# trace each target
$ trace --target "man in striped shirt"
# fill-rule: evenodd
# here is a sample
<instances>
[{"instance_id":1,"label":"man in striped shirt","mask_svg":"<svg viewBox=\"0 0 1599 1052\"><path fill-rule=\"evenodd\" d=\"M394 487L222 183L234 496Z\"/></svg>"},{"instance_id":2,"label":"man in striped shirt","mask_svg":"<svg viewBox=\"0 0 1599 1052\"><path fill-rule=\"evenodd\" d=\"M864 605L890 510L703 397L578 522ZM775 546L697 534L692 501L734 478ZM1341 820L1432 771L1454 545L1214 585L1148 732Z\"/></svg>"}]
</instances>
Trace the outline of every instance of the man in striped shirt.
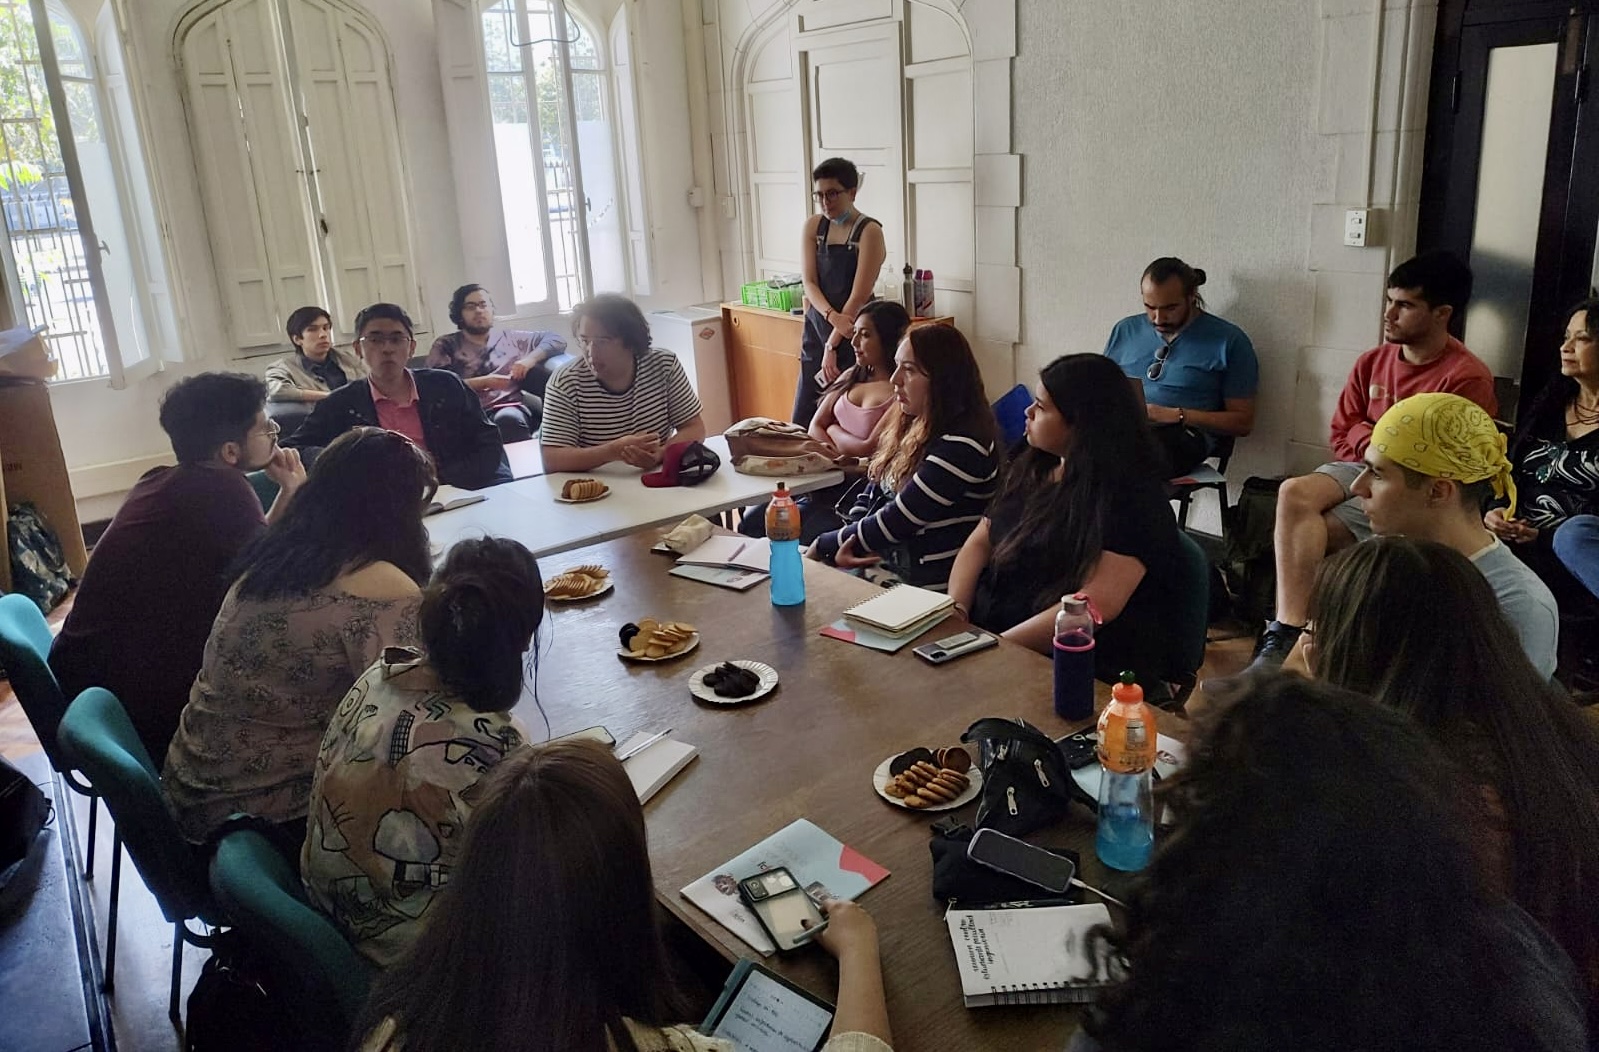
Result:
<instances>
[{"instance_id":1,"label":"man in striped shirt","mask_svg":"<svg viewBox=\"0 0 1599 1052\"><path fill-rule=\"evenodd\" d=\"M647 471L659 464L666 444L705 439L706 432L699 400L674 354L651 348L649 324L633 301L616 294L601 294L578 305L573 311L574 332L582 357L560 370L547 384L540 442L546 472L583 472L617 460Z\"/></svg>"}]
</instances>

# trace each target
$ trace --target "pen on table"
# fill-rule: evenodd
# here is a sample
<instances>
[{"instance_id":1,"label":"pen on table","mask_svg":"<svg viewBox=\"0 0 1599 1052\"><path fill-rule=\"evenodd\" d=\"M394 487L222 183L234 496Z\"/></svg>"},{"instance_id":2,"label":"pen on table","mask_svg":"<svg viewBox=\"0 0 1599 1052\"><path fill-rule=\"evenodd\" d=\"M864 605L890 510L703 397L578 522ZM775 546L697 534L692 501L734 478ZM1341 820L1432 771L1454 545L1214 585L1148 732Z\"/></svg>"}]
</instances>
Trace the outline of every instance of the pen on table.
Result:
<instances>
[{"instance_id":1,"label":"pen on table","mask_svg":"<svg viewBox=\"0 0 1599 1052\"><path fill-rule=\"evenodd\" d=\"M635 755L671 734L673 728L668 728L653 735L636 745L617 755L618 761L624 761Z\"/></svg>"}]
</instances>

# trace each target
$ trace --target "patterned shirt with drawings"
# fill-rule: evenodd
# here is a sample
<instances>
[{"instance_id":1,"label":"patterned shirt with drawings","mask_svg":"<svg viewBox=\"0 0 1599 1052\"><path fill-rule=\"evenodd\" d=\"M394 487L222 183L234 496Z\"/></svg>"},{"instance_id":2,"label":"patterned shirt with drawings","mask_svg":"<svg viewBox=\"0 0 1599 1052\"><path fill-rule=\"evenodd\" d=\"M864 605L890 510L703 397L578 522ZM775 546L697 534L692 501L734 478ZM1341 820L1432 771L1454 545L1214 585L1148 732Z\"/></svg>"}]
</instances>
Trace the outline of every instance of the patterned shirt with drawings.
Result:
<instances>
[{"instance_id":1,"label":"patterned shirt with drawings","mask_svg":"<svg viewBox=\"0 0 1599 1052\"><path fill-rule=\"evenodd\" d=\"M336 922L358 950L381 966L392 964L414 941L435 893L447 884L467 820L479 796L479 782L509 751L522 745L525 737L508 712L478 712L447 690L419 650L392 646L366 671L346 695L330 721L317 758L301 870L310 900Z\"/></svg>"}]
</instances>

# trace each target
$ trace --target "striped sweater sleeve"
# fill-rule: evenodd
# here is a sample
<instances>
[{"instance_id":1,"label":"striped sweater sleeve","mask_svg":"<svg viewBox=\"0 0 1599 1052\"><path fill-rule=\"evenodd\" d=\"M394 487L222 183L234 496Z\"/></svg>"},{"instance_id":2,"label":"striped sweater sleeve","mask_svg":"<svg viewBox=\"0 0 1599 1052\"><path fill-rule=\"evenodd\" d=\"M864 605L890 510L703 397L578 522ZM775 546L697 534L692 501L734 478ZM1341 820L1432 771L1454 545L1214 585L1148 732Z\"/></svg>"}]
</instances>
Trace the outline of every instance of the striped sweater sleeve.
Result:
<instances>
[{"instance_id":1,"label":"striped sweater sleeve","mask_svg":"<svg viewBox=\"0 0 1599 1052\"><path fill-rule=\"evenodd\" d=\"M858 534L857 548L869 552L881 552L926 531L955 524L955 519L968 518L965 496L973 490L991 491L997 470L992 446L963 435L944 434L932 442L922 462L908 483L902 486L895 499L873 514L841 531L840 543Z\"/></svg>"}]
</instances>

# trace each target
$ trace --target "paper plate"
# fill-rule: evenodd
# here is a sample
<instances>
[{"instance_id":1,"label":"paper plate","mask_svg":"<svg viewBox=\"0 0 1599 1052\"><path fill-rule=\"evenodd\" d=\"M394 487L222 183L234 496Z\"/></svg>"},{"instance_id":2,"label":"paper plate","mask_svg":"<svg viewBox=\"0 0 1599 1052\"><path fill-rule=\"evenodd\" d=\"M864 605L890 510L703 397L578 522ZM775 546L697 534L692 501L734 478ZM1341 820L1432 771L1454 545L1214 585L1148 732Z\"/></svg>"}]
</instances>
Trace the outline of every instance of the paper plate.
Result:
<instances>
[{"instance_id":1,"label":"paper plate","mask_svg":"<svg viewBox=\"0 0 1599 1052\"><path fill-rule=\"evenodd\" d=\"M722 663L705 666L692 675L689 685L690 693L697 699L716 705L735 705L757 700L770 694L778 684L778 673L774 668L762 662L739 659L729 663L759 675L759 684L751 694L733 697L725 697L717 694L714 689L705 685L704 680L706 676L716 670Z\"/></svg>"},{"instance_id":2,"label":"paper plate","mask_svg":"<svg viewBox=\"0 0 1599 1052\"><path fill-rule=\"evenodd\" d=\"M618 656L627 660L646 663L655 663L675 660L692 652L699 646L701 637L699 632L694 632L685 646L680 650L670 654L654 658L635 653L629 650L621 648L616 649Z\"/></svg>"},{"instance_id":3,"label":"paper plate","mask_svg":"<svg viewBox=\"0 0 1599 1052\"><path fill-rule=\"evenodd\" d=\"M557 503L570 504L580 504L594 502L605 498L611 495L612 491L608 486L604 491L596 496L577 499L570 499L558 494L553 498Z\"/></svg>"},{"instance_id":4,"label":"paper plate","mask_svg":"<svg viewBox=\"0 0 1599 1052\"><path fill-rule=\"evenodd\" d=\"M965 773L969 779L969 785L954 801L936 804L921 808L913 808L886 792L886 787L893 777L890 773L890 764L900 754L896 753L883 760L873 773L872 782L874 789L880 797L891 804L912 812L932 812L952 810L961 807L977 798L981 790L982 782L981 772L975 765Z\"/></svg>"},{"instance_id":5,"label":"paper plate","mask_svg":"<svg viewBox=\"0 0 1599 1052\"><path fill-rule=\"evenodd\" d=\"M585 602L606 595L614 589L614 577L606 576L604 585L595 591L583 596L562 596L552 595L546 592L544 597L548 603L562 603Z\"/></svg>"}]
</instances>

